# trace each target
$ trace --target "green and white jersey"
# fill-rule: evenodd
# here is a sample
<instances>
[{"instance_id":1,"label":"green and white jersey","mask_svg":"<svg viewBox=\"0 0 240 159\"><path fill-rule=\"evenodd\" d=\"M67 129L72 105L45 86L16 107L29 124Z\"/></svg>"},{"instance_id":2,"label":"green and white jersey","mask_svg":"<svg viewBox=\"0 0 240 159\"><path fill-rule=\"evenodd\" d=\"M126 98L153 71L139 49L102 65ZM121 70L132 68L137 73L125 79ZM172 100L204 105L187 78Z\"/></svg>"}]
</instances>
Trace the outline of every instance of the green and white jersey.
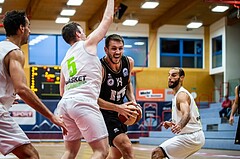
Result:
<instances>
[{"instance_id":1,"label":"green and white jersey","mask_svg":"<svg viewBox=\"0 0 240 159\"><path fill-rule=\"evenodd\" d=\"M200 116L197 105L196 104L192 96L185 88L181 87L175 95L173 99L172 100L172 121L177 124L181 120L182 116L182 113L177 109L176 104L176 98L178 94L178 93L183 92L187 93L189 96L191 101L190 106L190 115L191 117L189 121L179 134L192 133L197 131L201 129L202 129L201 121L200 120Z\"/></svg>"},{"instance_id":2,"label":"green and white jersey","mask_svg":"<svg viewBox=\"0 0 240 159\"><path fill-rule=\"evenodd\" d=\"M63 98L68 98L72 97L77 98L82 98L92 100L97 100L99 96L101 86L102 76L102 67L99 59L97 55L93 55L87 52L84 47L84 41L80 41L72 45L67 52L61 64L61 70L65 78L65 84Z\"/></svg>"},{"instance_id":3,"label":"green and white jersey","mask_svg":"<svg viewBox=\"0 0 240 159\"><path fill-rule=\"evenodd\" d=\"M15 95L13 84L8 72L5 67L4 64L4 59L8 53L12 51L13 50L20 49L18 46L9 41L1 41L0 44L0 82L0 105L4 105L6 109L9 109L13 103L13 100L14 102L16 96Z\"/></svg>"}]
</instances>

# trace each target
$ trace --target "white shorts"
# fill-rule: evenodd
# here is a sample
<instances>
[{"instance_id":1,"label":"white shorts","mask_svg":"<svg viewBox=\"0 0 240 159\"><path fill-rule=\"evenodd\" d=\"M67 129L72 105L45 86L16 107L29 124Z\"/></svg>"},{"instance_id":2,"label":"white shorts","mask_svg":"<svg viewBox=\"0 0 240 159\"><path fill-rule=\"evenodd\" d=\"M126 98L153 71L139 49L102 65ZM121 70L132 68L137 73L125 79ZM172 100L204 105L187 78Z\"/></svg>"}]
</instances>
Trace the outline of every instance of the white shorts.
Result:
<instances>
[{"instance_id":1,"label":"white shorts","mask_svg":"<svg viewBox=\"0 0 240 159\"><path fill-rule=\"evenodd\" d=\"M30 141L26 135L20 127L13 119L10 115L10 113L3 107L5 106L0 105L0 152L4 155L6 155L14 150L15 148L25 144L29 144L30 142Z\"/></svg>"},{"instance_id":2,"label":"white shorts","mask_svg":"<svg viewBox=\"0 0 240 159\"><path fill-rule=\"evenodd\" d=\"M202 130L196 132L187 134L177 135L172 138L169 139L162 143L159 147L162 147L165 152L170 159L184 159L201 149L205 142L205 138L204 134Z\"/></svg>"},{"instance_id":3,"label":"white shorts","mask_svg":"<svg viewBox=\"0 0 240 159\"><path fill-rule=\"evenodd\" d=\"M63 137L65 141L70 141L77 140L83 138L88 142L92 142L104 138L108 137L108 134L106 126L101 112L100 111L96 101L93 102L86 99L80 98L82 99L71 98L67 98L69 99L61 99L61 100L58 105L58 109L59 115L62 115L64 123L65 123L68 131L68 134Z\"/></svg>"}]
</instances>

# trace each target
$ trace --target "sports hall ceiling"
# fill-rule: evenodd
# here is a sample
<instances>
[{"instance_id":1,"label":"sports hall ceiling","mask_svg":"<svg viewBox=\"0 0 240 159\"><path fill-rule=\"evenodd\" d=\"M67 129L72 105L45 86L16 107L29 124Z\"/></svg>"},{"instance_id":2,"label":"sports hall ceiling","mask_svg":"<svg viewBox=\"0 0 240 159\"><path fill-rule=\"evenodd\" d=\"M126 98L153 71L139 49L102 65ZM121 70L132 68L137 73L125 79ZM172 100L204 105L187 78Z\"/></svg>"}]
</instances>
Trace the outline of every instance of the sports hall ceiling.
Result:
<instances>
[{"instance_id":1,"label":"sports hall ceiling","mask_svg":"<svg viewBox=\"0 0 240 159\"><path fill-rule=\"evenodd\" d=\"M116 0L119 5L121 3L127 6L127 8L123 15L120 19L115 18L115 23L120 23L127 18L130 14L139 20L139 23L145 23L150 24L152 29L155 29L165 24L185 25L189 22L195 17L203 22L203 26L207 26L222 18L224 16L229 16L228 24L231 25L240 21L235 14L234 17L230 17L233 13L237 13L237 8L230 4L230 9L223 13L213 13L210 9L219 2L226 1L228 0L158 0L160 3L158 7L152 10L145 10L140 8L141 4L146 0ZM81 6L73 7L66 7L67 0L5 0L4 4L2 4L2 14L4 14L7 10L11 10L15 9L20 10L25 10L28 15L30 20L50 20L55 21L56 17L60 15L61 10L64 8L76 8L76 13L72 18L71 16L71 21L83 21L87 22L89 29L90 29L101 20L101 17L105 8L106 0L84 0ZM239 7L240 0L235 0L231 1L237 2ZM213 1L215 2L208 2Z\"/></svg>"}]
</instances>

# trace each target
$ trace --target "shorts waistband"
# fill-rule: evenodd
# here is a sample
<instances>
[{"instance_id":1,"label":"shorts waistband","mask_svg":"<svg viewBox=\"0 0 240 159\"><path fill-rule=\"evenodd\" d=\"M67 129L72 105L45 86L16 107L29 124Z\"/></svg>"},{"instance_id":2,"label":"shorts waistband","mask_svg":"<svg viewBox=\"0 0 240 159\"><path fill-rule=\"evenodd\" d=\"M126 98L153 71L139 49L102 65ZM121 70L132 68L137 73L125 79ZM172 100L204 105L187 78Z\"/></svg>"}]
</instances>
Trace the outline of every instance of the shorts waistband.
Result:
<instances>
[{"instance_id":1,"label":"shorts waistband","mask_svg":"<svg viewBox=\"0 0 240 159\"><path fill-rule=\"evenodd\" d=\"M92 102L97 102L97 100L89 98L83 97L65 97L67 98L63 98L61 99L70 100L68 99L73 100L77 100L83 102L89 102L94 103Z\"/></svg>"},{"instance_id":2,"label":"shorts waistband","mask_svg":"<svg viewBox=\"0 0 240 159\"><path fill-rule=\"evenodd\" d=\"M203 130L201 129L198 130L193 132L180 134L180 135L193 134L197 132L199 132Z\"/></svg>"}]
</instances>

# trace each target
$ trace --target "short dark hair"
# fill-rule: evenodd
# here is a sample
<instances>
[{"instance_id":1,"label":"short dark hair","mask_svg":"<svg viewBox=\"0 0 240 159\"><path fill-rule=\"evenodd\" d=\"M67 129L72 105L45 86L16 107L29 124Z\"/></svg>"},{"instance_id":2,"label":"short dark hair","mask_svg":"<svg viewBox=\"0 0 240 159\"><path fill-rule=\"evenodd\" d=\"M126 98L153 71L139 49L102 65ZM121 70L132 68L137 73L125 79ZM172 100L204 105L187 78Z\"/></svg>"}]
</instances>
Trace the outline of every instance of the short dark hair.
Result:
<instances>
[{"instance_id":1,"label":"short dark hair","mask_svg":"<svg viewBox=\"0 0 240 159\"><path fill-rule=\"evenodd\" d=\"M124 46L124 41L123 37L117 34L112 34L108 36L107 37L105 40L105 47L109 48L107 47L109 47L109 43L111 40L116 41L122 42Z\"/></svg>"},{"instance_id":2,"label":"short dark hair","mask_svg":"<svg viewBox=\"0 0 240 159\"><path fill-rule=\"evenodd\" d=\"M78 27L78 26L81 27L81 25L75 22L71 22L67 23L67 24L63 26L62 31L62 35L63 39L67 42L65 43L71 44L69 43L73 41L75 42L77 41L75 33L78 32L80 32L79 28Z\"/></svg>"},{"instance_id":3,"label":"short dark hair","mask_svg":"<svg viewBox=\"0 0 240 159\"><path fill-rule=\"evenodd\" d=\"M179 76L182 77L180 76L185 76L185 73L183 69L179 67L173 67L172 69L178 70L179 72Z\"/></svg>"},{"instance_id":4,"label":"short dark hair","mask_svg":"<svg viewBox=\"0 0 240 159\"><path fill-rule=\"evenodd\" d=\"M26 24L26 13L23 11L14 10L6 12L4 17L3 22L4 28L6 32L6 36L16 35L17 33L18 28L19 30L20 25L24 26L25 28Z\"/></svg>"}]
</instances>

